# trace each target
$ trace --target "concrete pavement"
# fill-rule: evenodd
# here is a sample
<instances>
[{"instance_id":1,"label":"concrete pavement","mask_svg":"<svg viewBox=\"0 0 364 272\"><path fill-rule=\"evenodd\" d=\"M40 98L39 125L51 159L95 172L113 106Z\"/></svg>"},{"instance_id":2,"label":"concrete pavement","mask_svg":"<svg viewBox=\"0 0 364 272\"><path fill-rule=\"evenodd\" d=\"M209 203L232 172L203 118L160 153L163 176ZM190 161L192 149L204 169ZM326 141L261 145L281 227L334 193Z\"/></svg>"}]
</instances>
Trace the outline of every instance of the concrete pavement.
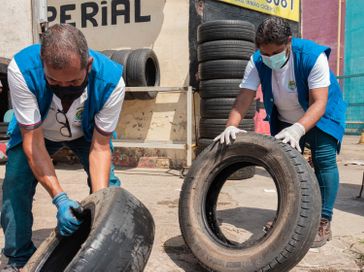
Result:
<instances>
[{"instance_id":1,"label":"concrete pavement","mask_svg":"<svg viewBox=\"0 0 364 272\"><path fill-rule=\"evenodd\" d=\"M364 198L357 199L362 181L364 167L360 165L360 161L364 161L364 145L356 144L359 138L347 136L342 147L342 152L338 159L341 182L340 189L335 208L332 225L333 233L333 240L320 249L311 249L304 258L292 271L296 272L307 271L364 271ZM204 271L184 243L179 229L178 216L178 202L180 190L183 180L175 170L138 169L116 170L117 175L122 179L123 186L143 202L150 210L154 218L156 226L155 240L153 250L145 271L150 272L171 272L184 271L193 272ZM273 183L263 170L258 169L256 176L252 179L243 181L228 181L219 199L218 215L222 223L221 227L226 235L233 239L238 239L258 234L265 222L273 216L277 201L275 189ZM56 224L55 214L56 210L46 192L42 187L38 186L33 208L34 214L34 223L33 234L34 242L38 245L48 236L51 230ZM57 165L57 174L64 188L72 199L82 200L88 193L85 174L79 165ZM4 177L5 165L0 165L0 181ZM0 246L4 243L3 233L0 232ZM249 223L243 220L244 216L249 216ZM1 258L3 267L6 258ZM260 200L264 197L264 203Z\"/></svg>"}]
</instances>

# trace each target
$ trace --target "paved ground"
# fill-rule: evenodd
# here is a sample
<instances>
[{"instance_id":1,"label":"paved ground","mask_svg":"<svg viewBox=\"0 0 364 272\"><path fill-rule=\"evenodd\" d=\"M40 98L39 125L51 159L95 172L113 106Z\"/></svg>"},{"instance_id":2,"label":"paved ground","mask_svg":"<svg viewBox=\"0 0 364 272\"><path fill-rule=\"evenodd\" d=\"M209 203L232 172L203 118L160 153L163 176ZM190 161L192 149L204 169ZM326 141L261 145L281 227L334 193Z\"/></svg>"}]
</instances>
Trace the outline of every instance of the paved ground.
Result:
<instances>
[{"instance_id":1,"label":"paved ground","mask_svg":"<svg viewBox=\"0 0 364 272\"><path fill-rule=\"evenodd\" d=\"M364 145L357 145L358 137L346 137L342 152L338 159L341 181L340 190L334 211L333 230L333 240L323 247L317 250L310 250L305 257L292 271L296 272L305 271L363 271L364 249L364 223L364 198L359 199L355 198L359 193L364 167L356 164L364 160ZM143 202L150 210L154 218L156 226L156 232L155 241L151 256L145 270L147 272L165 272L184 271L193 272L204 271L199 265L182 240L178 222L178 201L180 190L183 180L179 176L179 172L172 170L128 169L130 170L117 170L117 175L123 180L123 186ZM273 184L263 171L259 170L253 179L244 182L230 181L223 189L218 207L224 233L232 238L247 237L258 233L264 223L272 217L276 204L276 195ZM56 225L55 214L56 210L44 189L38 186L34 204L34 213L35 217L33 233L34 240L37 245L49 235L50 231ZM87 196L88 190L85 181L85 175L79 166L57 165L57 173L65 189L71 198L80 200ZM2 164L0 168L0 181L3 177L5 168ZM235 219L243 218L249 214L249 222ZM3 246L3 232L0 236L0 245ZM2 265L6 260L2 257Z\"/></svg>"}]
</instances>

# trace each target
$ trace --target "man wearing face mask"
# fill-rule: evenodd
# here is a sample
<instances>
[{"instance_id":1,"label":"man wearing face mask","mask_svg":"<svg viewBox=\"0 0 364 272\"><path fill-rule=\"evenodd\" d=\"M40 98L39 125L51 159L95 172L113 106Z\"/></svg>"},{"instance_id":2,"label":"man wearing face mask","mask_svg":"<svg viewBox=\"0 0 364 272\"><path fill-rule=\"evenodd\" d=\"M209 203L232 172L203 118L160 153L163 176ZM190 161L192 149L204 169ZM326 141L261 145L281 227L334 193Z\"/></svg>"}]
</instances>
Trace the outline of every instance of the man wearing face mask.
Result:
<instances>
[{"instance_id":1,"label":"man wearing face mask","mask_svg":"<svg viewBox=\"0 0 364 272\"><path fill-rule=\"evenodd\" d=\"M3 187L3 197L1 223L5 236L4 255L9 258L8 265L3 271L19 271L35 251L35 247L31 240L33 219L31 209L37 181L48 191L57 210L57 230L61 236L70 236L77 230L82 222L75 215L74 211L79 208L78 202L70 199L64 191L56 175L50 156L63 147L69 147L79 158L88 176L88 184L92 193L109 186L120 186L120 181L114 174L111 159L110 137L117 124L125 92L125 87L122 77L122 67L101 54L89 49L85 38L81 31L70 25L53 25L42 37L41 45L33 45L24 49L15 55L8 68L8 76L10 92L15 115L9 126L10 138L7 151L8 159Z\"/></svg>"},{"instance_id":2,"label":"man wearing face mask","mask_svg":"<svg viewBox=\"0 0 364 272\"><path fill-rule=\"evenodd\" d=\"M261 83L265 107L270 126L271 134L301 152L306 142L309 144L312 154L312 161L320 187L322 200L321 220L319 229L312 247L319 247L325 244L331 237L330 223L339 183L339 175L336 160L336 155L339 151L344 132L346 106L338 83L333 73L329 69L328 58L331 50L327 47L319 45L311 41L292 37L291 31L288 23L280 18L272 17L267 19L258 27L256 35L256 45L258 49L251 58L246 68L244 77L240 85L241 90L230 113L226 128L215 140L228 145L236 138L236 134L246 132L237 128L255 97L255 92Z\"/></svg>"}]
</instances>

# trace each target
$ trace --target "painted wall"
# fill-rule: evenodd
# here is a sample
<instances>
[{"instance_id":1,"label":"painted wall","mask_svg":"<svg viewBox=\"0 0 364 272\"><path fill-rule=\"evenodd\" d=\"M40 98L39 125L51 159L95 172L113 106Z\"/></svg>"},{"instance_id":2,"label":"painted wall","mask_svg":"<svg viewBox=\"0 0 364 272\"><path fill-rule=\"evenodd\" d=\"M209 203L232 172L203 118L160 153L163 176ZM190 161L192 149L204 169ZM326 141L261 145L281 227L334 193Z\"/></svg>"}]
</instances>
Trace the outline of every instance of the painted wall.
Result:
<instances>
[{"instance_id":1,"label":"painted wall","mask_svg":"<svg viewBox=\"0 0 364 272\"><path fill-rule=\"evenodd\" d=\"M55 23L68 23L73 25L80 29L86 37L90 47L96 50L101 50L124 47L131 48L150 47L158 37L163 23L164 16L163 11L166 0L155 0L151 1L141 0L113 1L66 0L48 0L48 20L51 25Z\"/></svg>"},{"instance_id":2,"label":"painted wall","mask_svg":"<svg viewBox=\"0 0 364 272\"><path fill-rule=\"evenodd\" d=\"M24 47L33 43L32 22L31 1L27 0L12 0L3 2L0 9L0 57L5 57L10 58L18 51Z\"/></svg>"},{"instance_id":3,"label":"painted wall","mask_svg":"<svg viewBox=\"0 0 364 272\"><path fill-rule=\"evenodd\" d=\"M163 141L186 141L186 95L175 93L159 93L155 99L151 100L131 100L125 101L117 130L118 137L125 139L133 139ZM159 59L161 70L161 86L178 87L188 85L188 67L189 63L188 34L189 0L167 0L163 10L164 16L164 21L159 35L154 43L153 47ZM185 163L186 152L182 150L152 149L123 149L118 153L120 157L116 162L121 165L128 165L132 166L136 165L141 157L165 157L169 158L172 167L182 167Z\"/></svg>"},{"instance_id":4,"label":"painted wall","mask_svg":"<svg viewBox=\"0 0 364 272\"><path fill-rule=\"evenodd\" d=\"M332 49L329 61L330 67L335 74L342 74L344 39L343 30L342 32L340 45L341 49L340 65L341 67L339 71L337 69L338 29L339 25L338 21L339 9L339 4L340 0L303 0L301 5L302 11L301 19L302 37L308 39L313 40L320 44L328 46ZM342 17L344 18L345 7L342 3Z\"/></svg>"}]
</instances>

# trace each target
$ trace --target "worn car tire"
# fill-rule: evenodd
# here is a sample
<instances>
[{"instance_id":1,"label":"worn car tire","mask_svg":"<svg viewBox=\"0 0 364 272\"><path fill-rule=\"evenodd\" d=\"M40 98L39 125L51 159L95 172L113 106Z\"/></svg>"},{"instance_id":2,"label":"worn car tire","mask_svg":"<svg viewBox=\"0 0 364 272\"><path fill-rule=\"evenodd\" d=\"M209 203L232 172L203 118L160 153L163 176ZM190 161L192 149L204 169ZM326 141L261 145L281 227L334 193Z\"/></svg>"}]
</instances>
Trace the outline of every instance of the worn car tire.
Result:
<instances>
[{"instance_id":1,"label":"worn car tire","mask_svg":"<svg viewBox=\"0 0 364 272\"><path fill-rule=\"evenodd\" d=\"M225 119L229 117L229 114L232 108L235 101L235 98L212 98L210 99L201 99L200 102L200 114L202 118L204 118ZM256 109L256 103L254 100L253 102L248 109L244 118L248 119L252 119L254 117Z\"/></svg>"},{"instance_id":2,"label":"worn car tire","mask_svg":"<svg viewBox=\"0 0 364 272\"><path fill-rule=\"evenodd\" d=\"M203 43L208 41L221 40L244 40L254 42L255 40L255 28L253 24L249 22L240 20L217 20L213 21L207 22L200 25L197 30L197 39L198 43Z\"/></svg>"},{"instance_id":3,"label":"worn car tire","mask_svg":"<svg viewBox=\"0 0 364 272\"><path fill-rule=\"evenodd\" d=\"M122 65L123 67L123 78L126 86L128 86L128 84L126 74L127 64L127 60L132 51L131 49L126 49L122 50L119 50L114 52L111 57L112 60ZM125 100L130 100L135 99L134 95L130 92L126 92L125 95Z\"/></svg>"},{"instance_id":4,"label":"worn car tire","mask_svg":"<svg viewBox=\"0 0 364 272\"><path fill-rule=\"evenodd\" d=\"M247 166L239 169L238 169L227 178L230 180L240 180L252 178L255 174L256 170L255 166ZM197 142L196 155L200 154L203 150L213 143L213 139L209 138L199 138ZM220 133L222 132L221 130Z\"/></svg>"},{"instance_id":5,"label":"worn car tire","mask_svg":"<svg viewBox=\"0 0 364 272\"><path fill-rule=\"evenodd\" d=\"M217 41L212 41L203 43L198 46L197 55L199 62L212 61L210 60L232 59L240 60L246 59L244 60L249 60L255 50L255 44L251 42L246 41L232 40L221 40Z\"/></svg>"},{"instance_id":6,"label":"worn car tire","mask_svg":"<svg viewBox=\"0 0 364 272\"><path fill-rule=\"evenodd\" d=\"M49 272L72 271L86 272L95 271L143 271L150 254L154 238L154 224L152 216L143 204L128 192L121 188L106 188L91 195L80 203L84 209L83 215L84 221L80 228L75 234L70 237L62 238L53 231L49 237L43 242L25 266L23 271L45 271Z\"/></svg>"},{"instance_id":7,"label":"worn car tire","mask_svg":"<svg viewBox=\"0 0 364 272\"><path fill-rule=\"evenodd\" d=\"M244 75L245 68L248 62L247 60L215 60L213 61L209 61L200 63L198 67L199 71L199 80L224 79L242 79Z\"/></svg>"},{"instance_id":8,"label":"worn car tire","mask_svg":"<svg viewBox=\"0 0 364 272\"><path fill-rule=\"evenodd\" d=\"M160 72L159 63L156 55L153 50L149 49L137 49L132 52L129 56L127 60L126 71L126 75L128 86L132 87L153 86L159 86L160 82ZM157 92L149 91L151 92L134 92L133 95L135 98L144 100L156 98Z\"/></svg>"},{"instance_id":9,"label":"worn car tire","mask_svg":"<svg viewBox=\"0 0 364 272\"><path fill-rule=\"evenodd\" d=\"M215 79L213 80L208 80L200 81L199 86L199 94L201 98L236 98L239 93L240 93L240 89L239 86L242 80L243 79Z\"/></svg>"},{"instance_id":10,"label":"worn car tire","mask_svg":"<svg viewBox=\"0 0 364 272\"><path fill-rule=\"evenodd\" d=\"M321 197L317 180L310 166L298 151L272 137L251 133L239 135L233 145L227 146L215 144L208 147L197 157L185 178L180 195L179 210L179 219L181 231L186 244L201 263L211 271L237 272L244 271L288 271L302 259L309 249L316 235L320 219L321 205ZM258 165L264 167L271 175L276 185L278 200L278 205L275 222L270 230L260 239L251 244L242 245L231 241L221 232L216 215L216 204L221 189L227 177L238 168L251 165Z\"/></svg>"},{"instance_id":11,"label":"worn car tire","mask_svg":"<svg viewBox=\"0 0 364 272\"><path fill-rule=\"evenodd\" d=\"M212 139L214 138L224 131L228 119L210 119L202 118L200 119L199 128L199 136L202 138L208 138ZM250 119L244 119L239 126L239 128L245 130L250 131L254 131L254 120Z\"/></svg>"},{"instance_id":12,"label":"worn car tire","mask_svg":"<svg viewBox=\"0 0 364 272\"><path fill-rule=\"evenodd\" d=\"M101 53L108 57L108 58L112 58L112 55L116 52L118 51L116 50L104 50L99 52Z\"/></svg>"}]
</instances>

